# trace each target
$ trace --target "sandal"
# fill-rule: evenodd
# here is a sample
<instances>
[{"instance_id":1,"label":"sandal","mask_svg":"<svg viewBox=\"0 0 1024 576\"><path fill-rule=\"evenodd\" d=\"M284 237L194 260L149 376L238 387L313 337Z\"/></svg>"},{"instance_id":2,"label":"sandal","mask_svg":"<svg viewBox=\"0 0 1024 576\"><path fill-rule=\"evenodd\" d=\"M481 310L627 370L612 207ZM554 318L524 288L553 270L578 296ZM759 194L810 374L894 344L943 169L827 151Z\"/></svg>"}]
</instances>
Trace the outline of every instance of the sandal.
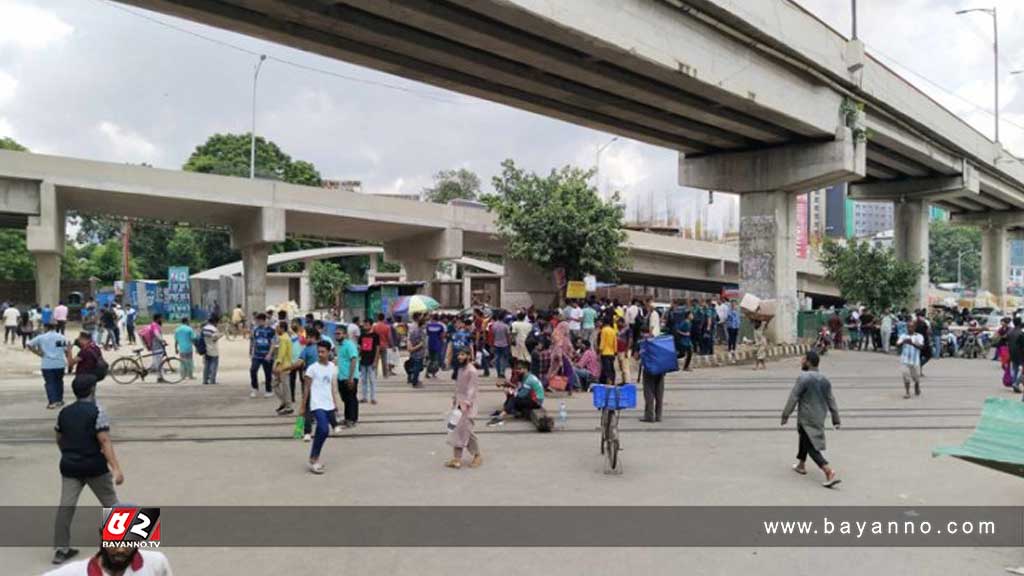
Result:
<instances>
[{"instance_id":1,"label":"sandal","mask_svg":"<svg viewBox=\"0 0 1024 576\"><path fill-rule=\"evenodd\" d=\"M468 466L471 468L477 468L482 464L483 460L481 454L476 454L473 459Z\"/></svg>"},{"instance_id":2,"label":"sandal","mask_svg":"<svg viewBox=\"0 0 1024 576\"><path fill-rule=\"evenodd\" d=\"M794 464L791 469L798 474L802 475L806 475L807 473L806 469L802 467L798 464Z\"/></svg>"},{"instance_id":3,"label":"sandal","mask_svg":"<svg viewBox=\"0 0 1024 576\"><path fill-rule=\"evenodd\" d=\"M444 466L455 469L459 469L462 467L462 463L460 460L452 459L445 462Z\"/></svg>"}]
</instances>

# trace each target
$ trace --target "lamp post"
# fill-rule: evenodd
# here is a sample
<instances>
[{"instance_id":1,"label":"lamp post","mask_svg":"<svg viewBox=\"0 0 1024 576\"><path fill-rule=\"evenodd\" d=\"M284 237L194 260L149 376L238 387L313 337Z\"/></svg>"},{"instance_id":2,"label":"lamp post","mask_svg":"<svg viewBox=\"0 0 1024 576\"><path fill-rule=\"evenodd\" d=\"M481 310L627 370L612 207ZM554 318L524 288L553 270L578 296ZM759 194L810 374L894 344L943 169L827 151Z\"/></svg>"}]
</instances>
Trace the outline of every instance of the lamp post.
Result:
<instances>
[{"instance_id":1,"label":"lamp post","mask_svg":"<svg viewBox=\"0 0 1024 576\"><path fill-rule=\"evenodd\" d=\"M260 55L259 61L256 63L253 79L252 104L251 132L250 155L250 179L253 179L255 175L255 156L256 134L256 104L257 82L262 63L266 60L267 55Z\"/></svg>"},{"instance_id":2,"label":"lamp post","mask_svg":"<svg viewBox=\"0 0 1024 576\"><path fill-rule=\"evenodd\" d=\"M999 144L999 119L1000 115L999 102L999 65L998 22L996 6L991 8L974 8L955 11L957 15L961 15L973 12L982 12L991 16L993 23L993 41L994 63L994 110L995 120L994 141Z\"/></svg>"},{"instance_id":3,"label":"lamp post","mask_svg":"<svg viewBox=\"0 0 1024 576\"><path fill-rule=\"evenodd\" d=\"M962 277L962 259L963 255L975 253L973 250L962 250L958 252L957 263L957 285L958 289L963 290Z\"/></svg>"},{"instance_id":4,"label":"lamp post","mask_svg":"<svg viewBox=\"0 0 1024 576\"><path fill-rule=\"evenodd\" d=\"M619 140L619 137L615 136L603 145L599 146L596 151L595 158L595 183L599 193L603 198L603 194L600 194L600 180L599 176L600 166L600 161L601 153L610 145Z\"/></svg>"}]
</instances>

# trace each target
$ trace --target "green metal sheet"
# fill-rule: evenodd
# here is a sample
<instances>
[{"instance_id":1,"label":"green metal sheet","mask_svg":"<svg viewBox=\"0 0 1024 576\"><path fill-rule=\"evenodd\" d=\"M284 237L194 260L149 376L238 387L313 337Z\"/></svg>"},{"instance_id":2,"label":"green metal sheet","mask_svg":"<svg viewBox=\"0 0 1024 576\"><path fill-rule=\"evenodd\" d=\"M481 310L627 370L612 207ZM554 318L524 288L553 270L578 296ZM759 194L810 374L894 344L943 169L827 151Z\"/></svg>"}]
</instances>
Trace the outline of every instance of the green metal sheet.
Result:
<instances>
[{"instance_id":1,"label":"green metal sheet","mask_svg":"<svg viewBox=\"0 0 1024 576\"><path fill-rule=\"evenodd\" d=\"M961 446L941 447L933 450L933 456L947 455L1024 478L1024 403L1019 400L993 397L986 399L980 419L974 431Z\"/></svg>"}]
</instances>

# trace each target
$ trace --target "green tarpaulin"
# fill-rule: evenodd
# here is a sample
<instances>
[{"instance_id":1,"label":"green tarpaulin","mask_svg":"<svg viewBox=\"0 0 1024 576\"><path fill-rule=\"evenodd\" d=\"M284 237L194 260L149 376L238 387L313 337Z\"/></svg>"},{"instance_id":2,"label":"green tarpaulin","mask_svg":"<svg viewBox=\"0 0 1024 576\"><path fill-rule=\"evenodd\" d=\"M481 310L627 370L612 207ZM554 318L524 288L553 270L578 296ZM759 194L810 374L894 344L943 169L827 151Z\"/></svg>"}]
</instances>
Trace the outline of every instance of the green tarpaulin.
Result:
<instances>
[{"instance_id":1,"label":"green tarpaulin","mask_svg":"<svg viewBox=\"0 0 1024 576\"><path fill-rule=\"evenodd\" d=\"M986 399L980 420L974 431L962 446L942 447L933 450L933 456L949 455L980 465L1018 476L1024 477L1024 403L1019 400L993 397Z\"/></svg>"}]
</instances>

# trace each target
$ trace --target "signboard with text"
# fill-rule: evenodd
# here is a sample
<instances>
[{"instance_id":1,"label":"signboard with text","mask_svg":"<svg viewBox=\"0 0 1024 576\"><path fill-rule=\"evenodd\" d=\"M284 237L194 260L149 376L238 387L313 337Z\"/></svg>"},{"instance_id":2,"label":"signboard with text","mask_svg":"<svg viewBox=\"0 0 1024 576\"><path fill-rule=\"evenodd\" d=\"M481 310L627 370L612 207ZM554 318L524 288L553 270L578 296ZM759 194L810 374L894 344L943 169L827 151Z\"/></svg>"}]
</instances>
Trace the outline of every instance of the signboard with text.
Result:
<instances>
[{"instance_id":1,"label":"signboard with text","mask_svg":"<svg viewBox=\"0 0 1024 576\"><path fill-rule=\"evenodd\" d=\"M173 321L190 317L191 311L189 272L187 267L168 267L168 284L165 293L165 307L168 318Z\"/></svg>"}]
</instances>

